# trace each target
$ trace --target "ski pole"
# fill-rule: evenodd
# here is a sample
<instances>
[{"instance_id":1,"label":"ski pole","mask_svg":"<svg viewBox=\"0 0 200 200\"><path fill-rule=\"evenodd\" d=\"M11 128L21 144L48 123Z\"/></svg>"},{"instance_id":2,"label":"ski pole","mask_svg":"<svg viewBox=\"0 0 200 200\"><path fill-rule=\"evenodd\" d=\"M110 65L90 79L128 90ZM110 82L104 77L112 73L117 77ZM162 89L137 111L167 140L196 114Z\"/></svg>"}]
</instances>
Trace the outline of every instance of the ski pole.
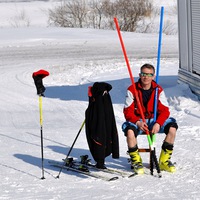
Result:
<instances>
[{"instance_id":1,"label":"ski pole","mask_svg":"<svg viewBox=\"0 0 200 200\"><path fill-rule=\"evenodd\" d=\"M36 72L35 71L32 75L32 79L33 77L34 81L37 91L37 93L39 97L39 106L40 122L40 126L41 142L41 153L42 167L41 165L42 171L42 175L41 179L45 179L44 174L44 161L43 144L43 123L42 106L42 96L44 96L45 87L44 87L42 79L50 74L48 73L50 72L48 72L44 70L40 70Z\"/></svg>"},{"instance_id":2,"label":"ski pole","mask_svg":"<svg viewBox=\"0 0 200 200\"><path fill-rule=\"evenodd\" d=\"M158 47L157 60L156 77L156 82L158 85L159 79L160 62L161 51L162 39L163 18L164 14L164 8L162 5L160 13L160 21L159 34ZM158 95L158 87L156 87L154 101L154 122L156 122L157 112ZM156 138L156 134L152 133L152 144L154 147L154 155L153 153L152 157L155 156L153 157L157 156L155 154L155 146ZM159 164L155 162L155 166L157 170L158 173L160 173L160 171ZM153 164L151 167L151 172L153 175Z\"/></svg>"},{"instance_id":3,"label":"ski pole","mask_svg":"<svg viewBox=\"0 0 200 200\"><path fill-rule=\"evenodd\" d=\"M131 69L128 58L124 44L120 30L120 29L117 18L114 18L114 20L117 30L121 45L124 56L128 70L132 84L133 88L133 90L135 94L136 101L140 112L141 117L144 123L145 122L146 122L143 111L142 110L141 104L139 98L138 93L136 89L134 80ZM152 143L151 139L150 134L148 131L146 132L148 139L150 147L151 145L152 147Z\"/></svg>"},{"instance_id":4,"label":"ski pole","mask_svg":"<svg viewBox=\"0 0 200 200\"><path fill-rule=\"evenodd\" d=\"M41 179L45 179L44 174L44 161L43 146L43 122L42 107L42 97L43 96L39 95L39 106L40 120L40 126L41 140L41 150L42 164L42 175Z\"/></svg>"},{"instance_id":5,"label":"ski pole","mask_svg":"<svg viewBox=\"0 0 200 200\"><path fill-rule=\"evenodd\" d=\"M162 35L163 19L164 11L164 7L161 7L160 22L159 38L158 45L157 61L156 76L156 81L157 85L159 81L159 77L160 63L161 47L162 43ZM158 97L158 88L156 88L154 102L154 123L156 120L157 107Z\"/></svg>"},{"instance_id":6,"label":"ski pole","mask_svg":"<svg viewBox=\"0 0 200 200\"><path fill-rule=\"evenodd\" d=\"M136 89L134 80L131 70L128 58L126 51L121 34L117 18L114 18L114 20L118 34L120 41L122 49L127 66L130 77L132 83L133 89L135 96L139 111L143 122L146 122L143 111L142 110L141 104L139 98L138 93ZM159 167L158 164L157 158L155 154L155 150L153 144L151 136L149 132L150 131L146 131L147 137L148 142L151 150L151 152L150 152L152 156L151 156L156 165ZM159 177L161 177L160 173L159 172Z\"/></svg>"},{"instance_id":7,"label":"ski pole","mask_svg":"<svg viewBox=\"0 0 200 200\"><path fill-rule=\"evenodd\" d=\"M84 120L77 134L71 147L67 155L66 154L66 159L65 157L64 162L59 172L59 173L56 178L60 178L59 177L66 163L66 161L70 154L76 142L76 141L78 138L85 124L85 120Z\"/></svg>"}]
</instances>

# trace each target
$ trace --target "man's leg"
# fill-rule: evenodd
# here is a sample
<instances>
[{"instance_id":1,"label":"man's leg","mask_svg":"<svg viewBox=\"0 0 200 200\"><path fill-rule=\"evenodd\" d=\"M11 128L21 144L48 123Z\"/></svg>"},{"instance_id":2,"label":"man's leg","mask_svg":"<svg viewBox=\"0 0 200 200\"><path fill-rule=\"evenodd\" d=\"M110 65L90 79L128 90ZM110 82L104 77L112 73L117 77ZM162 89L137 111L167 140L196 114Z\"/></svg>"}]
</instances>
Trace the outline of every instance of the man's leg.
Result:
<instances>
[{"instance_id":1,"label":"man's leg","mask_svg":"<svg viewBox=\"0 0 200 200\"><path fill-rule=\"evenodd\" d=\"M178 128L178 126L176 122L174 121L172 121L165 126L164 131L166 134L166 136L162 146L161 155L160 153L159 163L160 169L166 171L171 172L175 172L176 170L176 169L174 165L171 161L171 156L173 152L174 142L175 142L176 132Z\"/></svg>"},{"instance_id":2,"label":"man's leg","mask_svg":"<svg viewBox=\"0 0 200 200\"><path fill-rule=\"evenodd\" d=\"M134 131L132 129L128 129L126 134L127 140L127 142L128 148L132 148L136 146L137 144L137 139L136 139Z\"/></svg>"},{"instance_id":3,"label":"man's leg","mask_svg":"<svg viewBox=\"0 0 200 200\"><path fill-rule=\"evenodd\" d=\"M144 174L144 170L141 157L138 151L137 140L136 136L134 135L136 135L132 129L128 129L126 133L127 138L128 152L130 156L131 162L131 167L134 171L135 172L138 174Z\"/></svg>"}]
</instances>

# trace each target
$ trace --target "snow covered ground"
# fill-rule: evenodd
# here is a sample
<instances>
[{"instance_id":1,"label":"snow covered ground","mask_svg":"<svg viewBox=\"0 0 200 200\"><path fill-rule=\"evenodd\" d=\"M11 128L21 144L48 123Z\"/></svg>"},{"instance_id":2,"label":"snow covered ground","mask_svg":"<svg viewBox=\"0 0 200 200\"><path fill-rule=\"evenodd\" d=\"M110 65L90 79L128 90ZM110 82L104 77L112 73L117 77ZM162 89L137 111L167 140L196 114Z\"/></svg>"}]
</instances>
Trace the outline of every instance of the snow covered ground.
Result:
<instances>
[{"instance_id":1,"label":"snow covered ground","mask_svg":"<svg viewBox=\"0 0 200 200\"><path fill-rule=\"evenodd\" d=\"M120 199L124 200L135 199L200 199L200 162L199 143L200 127L199 122L200 114L200 105L196 96L192 93L186 84L177 84L178 74L178 40L177 35L163 35L160 75L160 83L166 91L166 97L170 107L171 115L177 119L179 126L172 160L177 163L177 172L173 174L163 172L160 179L149 175L137 176L129 179L124 177L112 182L106 182L63 170L59 179L54 178L58 175L59 169L49 166L48 161L53 160L59 161L66 156L73 142L84 119L84 114L88 105L87 88L97 81L104 81L110 83L113 87L110 93L112 98L120 140L120 159L114 160L110 157L106 158L106 166L130 171L126 153L127 149L126 140L121 130L121 125L124 121L122 110L127 87L131 84L116 31L80 29L46 28L45 24L47 17L38 12L39 19L33 18L39 23L28 27L15 28L6 21L1 18L0 43L0 86L1 90L0 103L0 166L1 176L0 191L0 199L4 200L11 199L19 200L24 199L30 200L37 199L41 200L76 199ZM157 52L158 34L127 33L123 32L122 34L134 76L137 81L140 66L147 62L157 65ZM43 98L43 119L44 159L45 179L41 181L41 154L40 131L38 98L31 74L40 69L45 69L51 74L43 80L46 87L45 98ZM71 153L73 157L79 159L80 155L86 154L90 155L85 135L85 130L83 129ZM14 5L18 6L22 3L0 3L0 10L7 14L4 19L8 19L13 13L9 8ZM53 2L37 2L23 3L28 9L33 10L42 6L51 6ZM157 156L158 156L164 135L157 135ZM142 146L147 146L147 140L145 136L141 136L138 143ZM141 155L146 166L149 160L148 154ZM165 4L166 10L172 4ZM158 1L162 6L162 1Z\"/></svg>"}]
</instances>

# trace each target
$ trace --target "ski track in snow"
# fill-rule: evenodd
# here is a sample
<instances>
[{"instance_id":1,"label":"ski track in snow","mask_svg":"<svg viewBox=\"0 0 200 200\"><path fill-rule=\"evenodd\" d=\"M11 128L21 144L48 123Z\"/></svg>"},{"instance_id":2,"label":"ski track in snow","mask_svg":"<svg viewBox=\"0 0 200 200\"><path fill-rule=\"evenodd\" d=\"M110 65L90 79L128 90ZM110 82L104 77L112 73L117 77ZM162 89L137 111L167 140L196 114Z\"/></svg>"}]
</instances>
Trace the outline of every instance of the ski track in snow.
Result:
<instances>
[{"instance_id":1,"label":"ski track in snow","mask_svg":"<svg viewBox=\"0 0 200 200\"><path fill-rule=\"evenodd\" d=\"M172 161L177 162L177 172L173 174L163 172L161 179L147 175L130 178L122 178L113 182L106 182L63 170L59 179L55 178L60 170L48 165L48 160L60 160L65 158L73 142L84 119L85 111L88 105L87 88L96 81L107 81L113 86L111 93L120 141L120 159L114 160L110 157L106 158L107 167L112 167L129 170L126 141L121 130L121 124L125 121L122 113L125 94L127 87L131 84L117 35L116 31L108 31L84 29L34 28L27 29L21 28L17 29L3 28L0 33L0 53L1 57L0 66L1 71L0 78L1 95L0 100L0 111L1 115L0 126L0 150L1 192L0 199L4 200L11 199L19 200L24 199L51 199L55 200L62 199L120 199L124 200L135 199L200 199L200 162L199 143L200 127L199 122L200 114L200 106L197 97L192 93L187 85L177 83L178 75L178 46L177 36L163 36L163 46L161 60L160 81L166 92L166 98L169 104L172 116L177 119L179 126ZM137 79L140 66L148 61L156 66L157 46L157 34L151 34L123 33L123 37L135 79ZM41 156L39 114L38 99L32 77L32 73L42 68L50 72L50 76L43 79L46 90L43 100L43 127L45 180L41 180ZM84 154L90 154L83 129L71 153L76 158ZM159 159L160 146L165 135L157 135L157 156ZM138 139L140 146L147 146L147 140L145 136ZM147 167L149 160L149 155L140 153ZM10 34L10 30L16 32L13 38L6 39L6 33ZM23 34L24 38L19 36Z\"/></svg>"}]
</instances>

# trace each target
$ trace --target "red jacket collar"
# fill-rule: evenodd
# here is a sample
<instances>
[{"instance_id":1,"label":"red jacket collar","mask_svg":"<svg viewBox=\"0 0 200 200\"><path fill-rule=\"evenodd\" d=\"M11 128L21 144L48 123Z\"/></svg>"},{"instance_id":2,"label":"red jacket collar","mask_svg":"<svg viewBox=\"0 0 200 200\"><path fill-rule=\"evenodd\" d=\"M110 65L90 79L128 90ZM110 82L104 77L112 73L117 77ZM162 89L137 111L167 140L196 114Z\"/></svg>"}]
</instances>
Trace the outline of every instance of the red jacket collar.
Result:
<instances>
[{"instance_id":1,"label":"red jacket collar","mask_svg":"<svg viewBox=\"0 0 200 200\"><path fill-rule=\"evenodd\" d=\"M153 80L151 84L151 88L154 89L159 86L154 80ZM141 85L141 79L139 79L137 83L136 83L138 88L143 89Z\"/></svg>"}]
</instances>

